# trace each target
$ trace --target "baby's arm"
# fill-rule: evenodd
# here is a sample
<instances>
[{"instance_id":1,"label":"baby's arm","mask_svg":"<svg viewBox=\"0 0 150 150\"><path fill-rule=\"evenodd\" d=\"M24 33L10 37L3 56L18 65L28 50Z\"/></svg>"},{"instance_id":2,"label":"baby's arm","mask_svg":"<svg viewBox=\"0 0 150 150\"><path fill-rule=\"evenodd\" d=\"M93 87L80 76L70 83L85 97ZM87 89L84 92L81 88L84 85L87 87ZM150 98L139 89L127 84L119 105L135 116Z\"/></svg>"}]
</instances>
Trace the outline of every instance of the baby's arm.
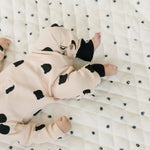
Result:
<instances>
[{"instance_id":1,"label":"baby's arm","mask_svg":"<svg viewBox=\"0 0 150 150\"><path fill-rule=\"evenodd\" d=\"M101 80L100 77L101 77L105 75L104 66L100 64L93 64L91 65L89 64L82 67L82 68L76 71L72 66L71 66L57 78L54 84L50 89L53 97L62 99L65 98L74 98L79 96L79 98L82 98L84 95L92 93L92 92L98 83L99 84Z\"/></svg>"}]
</instances>

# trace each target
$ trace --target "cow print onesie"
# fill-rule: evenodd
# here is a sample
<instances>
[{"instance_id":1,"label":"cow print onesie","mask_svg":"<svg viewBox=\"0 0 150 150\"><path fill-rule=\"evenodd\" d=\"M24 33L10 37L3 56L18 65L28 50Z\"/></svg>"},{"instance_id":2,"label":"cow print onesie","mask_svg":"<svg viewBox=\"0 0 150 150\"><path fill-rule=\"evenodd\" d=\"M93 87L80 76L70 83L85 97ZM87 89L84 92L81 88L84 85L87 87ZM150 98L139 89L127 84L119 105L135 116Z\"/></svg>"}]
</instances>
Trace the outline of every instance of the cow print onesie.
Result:
<instances>
[{"instance_id":1,"label":"cow print onesie","mask_svg":"<svg viewBox=\"0 0 150 150\"><path fill-rule=\"evenodd\" d=\"M23 59L9 65L4 71L0 73L0 139L8 141L17 141L21 144L25 146L29 146L33 143L38 144L48 142L55 140L64 135L64 134L58 127L56 123L49 124L47 125L43 123L39 125L33 122L29 122L32 118L39 110L52 103L55 102L55 98L59 99L68 98L74 98L78 97L82 98L83 96L92 92L96 86L96 85L100 83L101 79L105 74L103 65L99 64L87 64L77 71L73 66L73 61L72 57L77 57L83 60L87 61L91 61L93 57L94 51L94 46L91 39L86 43L83 39L79 39L70 31L62 27L58 27L57 25L53 25L53 27L48 27L44 29L36 43L30 54L26 55ZM2 46L0 46L0 62L4 54L4 50Z\"/></svg>"}]
</instances>

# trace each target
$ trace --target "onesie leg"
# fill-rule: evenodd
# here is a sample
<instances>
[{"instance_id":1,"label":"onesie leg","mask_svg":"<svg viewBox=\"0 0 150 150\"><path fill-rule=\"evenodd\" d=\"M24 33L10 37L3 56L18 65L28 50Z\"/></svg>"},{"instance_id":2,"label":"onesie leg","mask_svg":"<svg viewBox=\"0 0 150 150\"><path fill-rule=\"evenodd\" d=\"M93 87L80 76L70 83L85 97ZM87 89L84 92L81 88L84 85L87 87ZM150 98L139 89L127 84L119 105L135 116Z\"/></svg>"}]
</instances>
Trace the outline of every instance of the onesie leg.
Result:
<instances>
[{"instance_id":1,"label":"onesie leg","mask_svg":"<svg viewBox=\"0 0 150 150\"><path fill-rule=\"evenodd\" d=\"M21 145L25 146L29 146L32 144L39 144L49 142L56 140L60 137L63 137L71 128L71 124L69 120L64 116L59 119L56 123L50 123L46 124L41 122L40 124L38 123L39 124L30 121L26 124L22 123L23 122L7 121L6 123L6 117L4 114L0 114L0 122L1 120L0 129L0 139L6 140L11 142L12 141L18 141Z\"/></svg>"},{"instance_id":2,"label":"onesie leg","mask_svg":"<svg viewBox=\"0 0 150 150\"><path fill-rule=\"evenodd\" d=\"M4 38L0 38L0 72L2 69L3 65L3 61L5 54L6 50L7 50L10 43L10 40Z\"/></svg>"}]
</instances>

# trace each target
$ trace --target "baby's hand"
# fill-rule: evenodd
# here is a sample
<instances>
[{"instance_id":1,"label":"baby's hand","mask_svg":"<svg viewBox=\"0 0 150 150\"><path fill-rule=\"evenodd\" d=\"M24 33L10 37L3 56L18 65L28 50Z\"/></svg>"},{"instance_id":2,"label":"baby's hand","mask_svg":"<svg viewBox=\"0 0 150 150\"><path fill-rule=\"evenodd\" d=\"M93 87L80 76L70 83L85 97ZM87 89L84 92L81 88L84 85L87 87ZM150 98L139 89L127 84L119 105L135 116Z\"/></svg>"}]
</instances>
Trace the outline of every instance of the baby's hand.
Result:
<instances>
[{"instance_id":1,"label":"baby's hand","mask_svg":"<svg viewBox=\"0 0 150 150\"><path fill-rule=\"evenodd\" d=\"M56 123L59 128L63 133L67 133L71 128L71 124L69 120L69 118L68 120L66 116L62 116L59 120L58 119Z\"/></svg>"},{"instance_id":2,"label":"baby's hand","mask_svg":"<svg viewBox=\"0 0 150 150\"><path fill-rule=\"evenodd\" d=\"M100 32L97 33L95 33L95 35L92 39L92 41L94 45L94 52L96 49L96 47L97 49L101 42L101 36Z\"/></svg>"},{"instance_id":3,"label":"baby's hand","mask_svg":"<svg viewBox=\"0 0 150 150\"><path fill-rule=\"evenodd\" d=\"M11 41L8 39L4 38L0 38L0 43L1 47L5 50L7 50L9 46Z\"/></svg>"}]
</instances>

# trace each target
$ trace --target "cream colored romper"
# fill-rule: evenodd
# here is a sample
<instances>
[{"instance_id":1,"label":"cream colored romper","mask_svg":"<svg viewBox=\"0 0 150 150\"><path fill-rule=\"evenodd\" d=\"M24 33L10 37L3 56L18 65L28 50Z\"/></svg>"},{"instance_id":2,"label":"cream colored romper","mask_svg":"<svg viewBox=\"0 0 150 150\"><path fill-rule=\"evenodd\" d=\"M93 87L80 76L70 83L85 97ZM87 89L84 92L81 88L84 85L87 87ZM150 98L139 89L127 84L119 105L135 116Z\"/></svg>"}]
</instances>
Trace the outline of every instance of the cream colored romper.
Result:
<instances>
[{"instance_id":1,"label":"cream colored romper","mask_svg":"<svg viewBox=\"0 0 150 150\"><path fill-rule=\"evenodd\" d=\"M73 66L73 62L72 57L77 57L87 61L91 61L94 53L94 48L91 39L87 44L83 39L79 39L68 30L62 27L48 27L43 30L31 54L26 55L23 59L9 65L4 71L0 73L0 139L11 141L17 141L24 146L28 146L34 143L40 144L41 143L49 142L63 136L64 134L58 127L55 123L49 124L45 124L41 122L41 125L36 125L38 124L32 122L28 122L39 110L52 103L53 103L55 98L63 99L64 98L70 98L81 97L92 92L96 86L101 80L99 71L98 64L93 65L87 64L77 71ZM0 58L4 55L2 48L0 51Z\"/></svg>"}]
</instances>

